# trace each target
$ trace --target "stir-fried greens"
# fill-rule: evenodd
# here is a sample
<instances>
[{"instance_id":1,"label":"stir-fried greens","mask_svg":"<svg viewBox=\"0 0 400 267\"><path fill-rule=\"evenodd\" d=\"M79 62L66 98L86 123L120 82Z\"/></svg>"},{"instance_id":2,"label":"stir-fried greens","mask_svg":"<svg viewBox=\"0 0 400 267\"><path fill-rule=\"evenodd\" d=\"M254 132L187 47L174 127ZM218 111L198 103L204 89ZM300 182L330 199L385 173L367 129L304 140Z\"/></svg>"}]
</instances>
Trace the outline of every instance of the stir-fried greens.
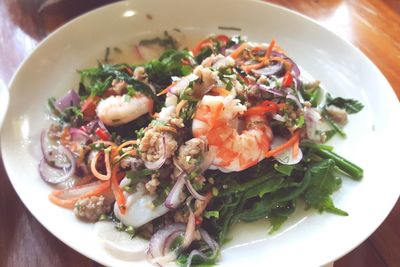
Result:
<instances>
[{"instance_id":1,"label":"stir-fried greens","mask_svg":"<svg viewBox=\"0 0 400 267\"><path fill-rule=\"evenodd\" d=\"M224 35L211 36L200 42L191 50L176 50L170 35L163 39L157 38L145 41L141 45L159 43L169 48L159 58L141 65L99 63L97 67L78 71L81 78L77 92L72 90L59 100L49 98L49 106L54 116L52 125L43 132L41 143L44 157L39 165L40 174L45 181L63 188L52 192L48 198L58 206L73 209L78 218L92 222L105 221L126 234L151 240L145 252L151 263L161 264L175 259L180 265L214 264L218 258L221 245L228 241L230 227L239 222L249 222L262 219L271 222L270 234L277 231L295 210L299 202L304 202L307 208L347 216L347 212L334 205L332 196L340 187L344 176L357 180L363 177L363 170L334 152L332 147L324 143L337 134L344 137L343 127L348 121L348 115L362 111L363 105L356 100L334 97L324 91L318 81L305 80L296 64L274 40L267 44L250 43L239 36L230 38Z\"/></svg>"}]
</instances>

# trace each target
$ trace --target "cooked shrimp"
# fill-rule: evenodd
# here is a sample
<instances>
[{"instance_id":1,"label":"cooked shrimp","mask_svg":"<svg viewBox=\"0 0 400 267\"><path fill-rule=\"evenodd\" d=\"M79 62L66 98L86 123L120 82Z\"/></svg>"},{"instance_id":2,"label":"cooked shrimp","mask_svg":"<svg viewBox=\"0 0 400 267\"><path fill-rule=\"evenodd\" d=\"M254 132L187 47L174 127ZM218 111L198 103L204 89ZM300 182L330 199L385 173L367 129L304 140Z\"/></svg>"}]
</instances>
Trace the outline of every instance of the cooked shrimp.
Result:
<instances>
[{"instance_id":1,"label":"cooked shrimp","mask_svg":"<svg viewBox=\"0 0 400 267\"><path fill-rule=\"evenodd\" d=\"M134 96L125 95L121 95L111 96L105 99L101 100L97 107L96 111L97 115L102 122L107 125L112 126L116 126L124 124L134 120L143 115L152 112L153 106L153 100L148 97L141 94L138 94Z\"/></svg>"},{"instance_id":2,"label":"cooked shrimp","mask_svg":"<svg viewBox=\"0 0 400 267\"><path fill-rule=\"evenodd\" d=\"M231 96L224 97L220 96L213 96L205 95L197 108L193 122L192 129L194 137L206 136L208 142L210 151L209 155L213 157L210 169L218 169L224 172L240 171L250 167L256 164L264 158L266 153L269 149L272 138L272 132L266 120L265 116L247 116L244 120L239 116L246 110L245 106L241 105L239 100L235 99ZM240 128L244 129L241 132Z\"/></svg>"}]
</instances>

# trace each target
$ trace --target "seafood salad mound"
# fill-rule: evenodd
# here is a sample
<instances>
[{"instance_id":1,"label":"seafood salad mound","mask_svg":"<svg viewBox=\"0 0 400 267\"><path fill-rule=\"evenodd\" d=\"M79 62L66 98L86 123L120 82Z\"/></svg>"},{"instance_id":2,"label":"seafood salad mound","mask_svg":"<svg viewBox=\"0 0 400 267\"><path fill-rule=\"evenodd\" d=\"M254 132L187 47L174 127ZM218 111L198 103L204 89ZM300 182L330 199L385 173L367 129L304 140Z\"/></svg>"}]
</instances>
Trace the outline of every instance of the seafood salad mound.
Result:
<instances>
[{"instance_id":1,"label":"seafood salad mound","mask_svg":"<svg viewBox=\"0 0 400 267\"><path fill-rule=\"evenodd\" d=\"M343 216L349 215L333 203L332 194L339 189L343 178L362 179L362 169L334 152L332 146L325 144L332 136L346 137L343 129L348 120L348 115L359 112L364 106L356 100L334 97L322 89L319 81L304 79L298 66L274 40L266 44L249 42L238 36L217 35L206 38L190 50L169 48L157 59L138 65L101 63L96 67L79 71L81 79L77 90L70 90L61 99L50 98L48 103L52 113L51 124L41 135L43 158L39 164L39 172L44 181L54 186L49 198L54 204L72 210L76 217L86 222L95 222L98 235L115 252L125 257L138 259L147 257L152 264L161 265L174 261L181 265L215 264L219 256L221 245L229 240L229 229L234 223L268 219L271 226L269 233L276 232L294 211L299 202L305 203L306 207Z\"/></svg>"}]
</instances>

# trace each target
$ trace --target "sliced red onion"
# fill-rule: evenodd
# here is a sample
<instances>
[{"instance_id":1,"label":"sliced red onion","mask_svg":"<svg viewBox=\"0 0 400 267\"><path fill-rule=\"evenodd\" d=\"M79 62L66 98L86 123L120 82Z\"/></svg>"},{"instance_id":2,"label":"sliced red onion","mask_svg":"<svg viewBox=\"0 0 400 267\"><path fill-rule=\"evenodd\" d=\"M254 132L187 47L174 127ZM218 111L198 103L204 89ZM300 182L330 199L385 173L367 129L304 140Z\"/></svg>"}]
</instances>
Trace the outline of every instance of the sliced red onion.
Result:
<instances>
[{"instance_id":1,"label":"sliced red onion","mask_svg":"<svg viewBox=\"0 0 400 267\"><path fill-rule=\"evenodd\" d=\"M44 4L41 4L37 11L39 13L40 13L45 9L62 1L63 0L47 0L42 3Z\"/></svg>"},{"instance_id":2,"label":"sliced red onion","mask_svg":"<svg viewBox=\"0 0 400 267\"><path fill-rule=\"evenodd\" d=\"M296 77L294 78L295 88L296 90L295 91L298 98L300 102L301 103L303 104L305 102L303 97L300 91L302 85L302 81L298 78Z\"/></svg>"},{"instance_id":3,"label":"sliced red onion","mask_svg":"<svg viewBox=\"0 0 400 267\"><path fill-rule=\"evenodd\" d=\"M200 233L200 234L202 238L213 251L213 253L216 253L219 248L219 244L213 239L210 236L204 229L199 229Z\"/></svg>"},{"instance_id":4,"label":"sliced red onion","mask_svg":"<svg viewBox=\"0 0 400 267\"><path fill-rule=\"evenodd\" d=\"M292 146L287 149L273 156L276 160L282 164L286 165L290 165L297 164L302 159L303 155L303 154L300 147L296 156L293 156L293 146ZM274 137L272 142L271 144L271 148L273 149L287 142L287 140L281 137L277 136L275 137Z\"/></svg>"},{"instance_id":5,"label":"sliced red onion","mask_svg":"<svg viewBox=\"0 0 400 267\"><path fill-rule=\"evenodd\" d=\"M262 76L260 75L269 76L274 75L279 77L283 75L283 65L281 62L277 61L272 61L270 64L265 67L259 69L253 70L251 71L257 76Z\"/></svg>"},{"instance_id":6,"label":"sliced red onion","mask_svg":"<svg viewBox=\"0 0 400 267\"><path fill-rule=\"evenodd\" d=\"M192 196L197 199L201 201L207 200L206 199L206 197L202 195L199 194L193 187L191 183L188 179L185 179L185 182L188 189Z\"/></svg>"},{"instance_id":7,"label":"sliced red onion","mask_svg":"<svg viewBox=\"0 0 400 267\"><path fill-rule=\"evenodd\" d=\"M49 147L47 140L47 130L43 130L41 133L40 141L41 143L41 151L44 158L47 163L50 163L55 161L54 157L54 153L55 151L54 146Z\"/></svg>"},{"instance_id":8,"label":"sliced red onion","mask_svg":"<svg viewBox=\"0 0 400 267\"><path fill-rule=\"evenodd\" d=\"M72 89L73 90L69 90L66 95L59 99L55 104L55 105L59 111L63 112L67 107L76 106L78 106L80 102L80 98L78 94Z\"/></svg>"},{"instance_id":9,"label":"sliced red onion","mask_svg":"<svg viewBox=\"0 0 400 267\"><path fill-rule=\"evenodd\" d=\"M84 126L81 127L81 129L85 131L87 134L94 133L94 132L98 127L99 120L95 119L97 120L93 120L88 123Z\"/></svg>"},{"instance_id":10,"label":"sliced red onion","mask_svg":"<svg viewBox=\"0 0 400 267\"><path fill-rule=\"evenodd\" d=\"M292 66L292 70L293 72L295 77L299 77L301 73L300 74L300 70L296 63L291 59L290 58L286 58L291 62Z\"/></svg>"},{"instance_id":11,"label":"sliced red onion","mask_svg":"<svg viewBox=\"0 0 400 267\"><path fill-rule=\"evenodd\" d=\"M289 94L285 97L288 99L290 99L294 101L298 107L298 108L302 109L303 107L299 100L296 96Z\"/></svg>"},{"instance_id":12,"label":"sliced red onion","mask_svg":"<svg viewBox=\"0 0 400 267\"><path fill-rule=\"evenodd\" d=\"M213 252L212 255L208 256L204 253L198 250L192 250L188 257L187 261L186 266L191 266L192 262L194 256L198 256L204 259L213 258L214 258L217 253L218 253L219 247L218 243L210 237L208 233L205 230L201 229L200 228L200 233L203 240L205 241L212 251Z\"/></svg>"},{"instance_id":13,"label":"sliced red onion","mask_svg":"<svg viewBox=\"0 0 400 267\"><path fill-rule=\"evenodd\" d=\"M173 163L175 167L179 170L179 173L183 173L184 171L177 161L177 160L174 156L173 161Z\"/></svg>"},{"instance_id":14,"label":"sliced red onion","mask_svg":"<svg viewBox=\"0 0 400 267\"><path fill-rule=\"evenodd\" d=\"M321 139L321 133L331 130L332 128L322 117L321 115L316 108L306 108L304 111L304 116L306 128L307 138L315 142L322 143L324 140Z\"/></svg>"},{"instance_id":15,"label":"sliced red onion","mask_svg":"<svg viewBox=\"0 0 400 267\"><path fill-rule=\"evenodd\" d=\"M173 242L168 242L172 236L178 236L178 234L184 235L186 229L186 225L182 223L174 223L176 224L171 224L157 231L151 238L149 243L148 254L153 260L154 263L158 263L157 259L159 259L167 255L170 251L170 247Z\"/></svg>"},{"instance_id":16,"label":"sliced red onion","mask_svg":"<svg viewBox=\"0 0 400 267\"><path fill-rule=\"evenodd\" d=\"M190 246L194 239L194 234L196 226L195 221L195 216L193 212L193 211L190 210L190 214L188 220L185 233L183 242L181 247L184 249Z\"/></svg>"},{"instance_id":17,"label":"sliced red onion","mask_svg":"<svg viewBox=\"0 0 400 267\"><path fill-rule=\"evenodd\" d=\"M81 127L81 131L82 130L88 134L93 134L97 128L100 128L104 130L108 133L109 133L107 128L105 126L103 122L97 119L91 121L84 126Z\"/></svg>"},{"instance_id":18,"label":"sliced red onion","mask_svg":"<svg viewBox=\"0 0 400 267\"><path fill-rule=\"evenodd\" d=\"M56 146L52 145L49 144L47 137L47 130L43 130L41 133L41 151L43 155L43 157L47 164L48 165L52 167L60 170L61 169L69 168L71 166L71 162L64 155L60 154Z\"/></svg>"},{"instance_id":19,"label":"sliced red onion","mask_svg":"<svg viewBox=\"0 0 400 267\"><path fill-rule=\"evenodd\" d=\"M292 70L294 74L295 77L299 77L301 73L300 74L300 70L297 65L292 59L288 57L284 54L276 51L273 51L272 54L272 56L286 59L290 62L292 66Z\"/></svg>"},{"instance_id":20,"label":"sliced red onion","mask_svg":"<svg viewBox=\"0 0 400 267\"><path fill-rule=\"evenodd\" d=\"M87 175L88 173L89 175L89 171L86 165L87 164L82 164L78 166L77 166L75 170L75 173L74 173L77 177L81 177L81 178Z\"/></svg>"},{"instance_id":21,"label":"sliced red onion","mask_svg":"<svg viewBox=\"0 0 400 267\"><path fill-rule=\"evenodd\" d=\"M276 87L267 86L263 84L256 84L257 88L261 89L262 90L273 94L278 96L282 97L286 96L282 92L276 89Z\"/></svg>"},{"instance_id":22,"label":"sliced red onion","mask_svg":"<svg viewBox=\"0 0 400 267\"><path fill-rule=\"evenodd\" d=\"M181 202L182 201L183 187L185 184L185 175L186 174L182 173L178 176L178 178L175 184L171 190L164 203L165 207L167 207L169 209L176 209Z\"/></svg>"},{"instance_id":23,"label":"sliced red onion","mask_svg":"<svg viewBox=\"0 0 400 267\"><path fill-rule=\"evenodd\" d=\"M70 167L68 168L61 168L63 169L51 167L44 157L39 164L39 172L42 179L48 183L54 184L58 184L64 182L70 178L71 177L72 177L75 172L76 165L75 160L70 150L65 147L61 145L58 148L58 152L61 154L65 155L68 159L70 163Z\"/></svg>"},{"instance_id":24,"label":"sliced red onion","mask_svg":"<svg viewBox=\"0 0 400 267\"><path fill-rule=\"evenodd\" d=\"M87 133L80 129L71 127L69 131L70 131L70 133L72 141L78 142L84 144L85 144L90 140L90 136Z\"/></svg>"},{"instance_id":25,"label":"sliced red onion","mask_svg":"<svg viewBox=\"0 0 400 267\"><path fill-rule=\"evenodd\" d=\"M162 153L159 159L153 162L148 161L144 161L144 163L147 169L154 170L160 169L163 164L165 163L166 159L166 142L164 134L162 137L162 144L161 153Z\"/></svg>"},{"instance_id":26,"label":"sliced red onion","mask_svg":"<svg viewBox=\"0 0 400 267\"><path fill-rule=\"evenodd\" d=\"M180 236L183 236L183 233L181 231L177 231L167 237L165 241L165 243L163 247L163 252L162 250L163 255L167 255L172 252L170 251L172 243Z\"/></svg>"}]
</instances>

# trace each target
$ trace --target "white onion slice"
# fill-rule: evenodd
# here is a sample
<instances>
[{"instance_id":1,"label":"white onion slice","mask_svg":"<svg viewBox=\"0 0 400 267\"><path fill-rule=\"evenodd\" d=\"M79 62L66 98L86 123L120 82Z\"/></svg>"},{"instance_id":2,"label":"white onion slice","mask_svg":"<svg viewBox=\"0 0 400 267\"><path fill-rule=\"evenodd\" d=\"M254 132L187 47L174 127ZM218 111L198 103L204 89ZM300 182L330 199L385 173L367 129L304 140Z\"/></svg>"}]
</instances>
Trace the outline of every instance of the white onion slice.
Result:
<instances>
[{"instance_id":1,"label":"white onion slice","mask_svg":"<svg viewBox=\"0 0 400 267\"><path fill-rule=\"evenodd\" d=\"M42 179L46 182L52 184L58 184L64 182L70 178L72 177L75 172L76 167L76 163L71 151L65 147L61 145L58 147L58 151L61 155L65 155L68 160L70 164L70 166L66 168L55 168L48 164L47 160L44 158L40 161L39 166L39 172Z\"/></svg>"}]
</instances>

